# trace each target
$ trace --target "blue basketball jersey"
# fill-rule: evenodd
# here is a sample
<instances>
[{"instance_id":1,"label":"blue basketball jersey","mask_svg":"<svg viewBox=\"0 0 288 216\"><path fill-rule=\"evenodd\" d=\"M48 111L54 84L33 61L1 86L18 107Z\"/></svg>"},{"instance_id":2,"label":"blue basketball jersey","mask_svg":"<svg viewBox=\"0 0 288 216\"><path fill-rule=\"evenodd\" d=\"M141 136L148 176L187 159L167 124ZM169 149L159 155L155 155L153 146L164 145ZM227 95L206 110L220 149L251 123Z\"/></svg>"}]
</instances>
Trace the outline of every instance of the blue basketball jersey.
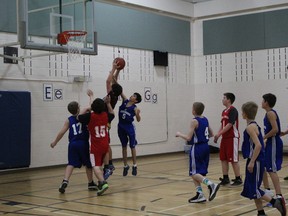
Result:
<instances>
[{"instance_id":1,"label":"blue basketball jersey","mask_svg":"<svg viewBox=\"0 0 288 216\"><path fill-rule=\"evenodd\" d=\"M265 163L266 171L269 172L275 172L281 170L282 166L283 158L283 142L280 136L281 130L279 117L276 111L272 109L271 111L275 113L277 118L276 121L278 128L278 133L274 136L268 138L266 142L265 153ZM270 123L266 112L264 119L264 133L267 134L272 129L272 125Z\"/></svg>"},{"instance_id":2,"label":"blue basketball jersey","mask_svg":"<svg viewBox=\"0 0 288 216\"><path fill-rule=\"evenodd\" d=\"M80 123L76 118L76 116L71 116L68 118L69 122L69 141L70 143L74 141L81 140L89 140L89 133L87 127L87 125Z\"/></svg>"},{"instance_id":3,"label":"blue basketball jersey","mask_svg":"<svg viewBox=\"0 0 288 216\"><path fill-rule=\"evenodd\" d=\"M190 150L189 159L189 175L191 176L196 174L200 174L204 176L208 173L209 157L209 147L208 143L209 139L209 132L208 130L209 126L208 119L205 117L195 117L195 118L198 122L198 126L194 131L194 133L191 139L188 143L192 145Z\"/></svg>"},{"instance_id":4,"label":"blue basketball jersey","mask_svg":"<svg viewBox=\"0 0 288 216\"><path fill-rule=\"evenodd\" d=\"M255 148L255 145L247 132L246 128L245 131L243 133L242 153L244 159L249 158L251 159L252 156ZM258 138L260 142L262 147L260 152L256 160L258 161L262 161L265 159L265 155L264 142L263 137L261 131L261 129L258 124L254 121L249 123L250 124L252 124L253 123L257 125L259 134L258 133Z\"/></svg>"},{"instance_id":5,"label":"blue basketball jersey","mask_svg":"<svg viewBox=\"0 0 288 216\"><path fill-rule=\"evenodd\" d=\"M266 112L264 119L264 134L266 134L270 132L272 128L272 126L269 121L267 115L267 114ZM271 111L273 111L276 115L277 119L276 120L278 128L278 133L274 136L280 136L281 131L280 120L278 115L276 111L272 109ZM269 139L272 137L268 138Z\"/></svg>"},{"instance_id":6,"label":"blue basketball jersey","mask_svg":"<svg viewBox=\"0 0 288 216\"><path fill-rule=\"evenodd\" d=\"M191 139L191 140L187 143L191 145L199 143L208 143L209 139L209 129L208 131L209 126L208 119L205 117L195 117L194 120L195 118L198 122L198 128L196 129L195 130L193 135Z\"/></svg>"},{"instance_id":7,"label":"blue basketball jersey","mask_svg":"<svg viewBox=\"0 0 288 216\"><path fill-rule=\"evenodd\" d=\"M134 110L137 106L135 104L129 107L126 107L128 102L130 101L128 99L124 101L123 102L119 108L118 116L119 118L119 124L131 124L134 120L135 112Z\"/></svg>"}]
</instances>

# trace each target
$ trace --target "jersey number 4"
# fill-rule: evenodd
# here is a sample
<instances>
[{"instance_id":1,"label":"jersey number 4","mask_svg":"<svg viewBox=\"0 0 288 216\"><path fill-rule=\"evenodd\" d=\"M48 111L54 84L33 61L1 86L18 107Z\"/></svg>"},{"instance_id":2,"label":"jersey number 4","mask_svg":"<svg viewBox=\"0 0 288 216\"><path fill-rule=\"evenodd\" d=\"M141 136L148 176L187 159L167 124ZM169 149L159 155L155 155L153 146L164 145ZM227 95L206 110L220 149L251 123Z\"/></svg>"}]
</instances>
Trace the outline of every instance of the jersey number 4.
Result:
<instances>
[{"instance_id":1,"label":"jersey number 4","mask_svg":"<svg viewBox=\"0 0 288 216\"><path fill-rule=\"evenodd\" d=\"M205 129L205 136L208 141L209 139L209 128L207 126Z\"/></svg>"}]
</instances>

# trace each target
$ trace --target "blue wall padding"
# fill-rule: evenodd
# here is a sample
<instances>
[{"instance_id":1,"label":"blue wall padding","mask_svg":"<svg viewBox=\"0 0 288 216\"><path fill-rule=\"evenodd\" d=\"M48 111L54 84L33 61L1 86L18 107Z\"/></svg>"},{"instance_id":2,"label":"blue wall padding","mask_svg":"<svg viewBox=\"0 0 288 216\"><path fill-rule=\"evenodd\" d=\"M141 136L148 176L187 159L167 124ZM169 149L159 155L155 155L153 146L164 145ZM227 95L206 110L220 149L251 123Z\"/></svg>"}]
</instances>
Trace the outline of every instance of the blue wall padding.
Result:
<instances>
[{"instance_id":1,"label":"blue wall padding","mask_svg":"<svg viewBox=\"0 0 288 216\"><path fill-rule=\"evenodd\" d=\"M29 167L31 158L31 96L30 92L10 91L0 91L0 132L1 136L0 143L0 169L5 169L25 167Z\"/></svg>"}]
</instances>

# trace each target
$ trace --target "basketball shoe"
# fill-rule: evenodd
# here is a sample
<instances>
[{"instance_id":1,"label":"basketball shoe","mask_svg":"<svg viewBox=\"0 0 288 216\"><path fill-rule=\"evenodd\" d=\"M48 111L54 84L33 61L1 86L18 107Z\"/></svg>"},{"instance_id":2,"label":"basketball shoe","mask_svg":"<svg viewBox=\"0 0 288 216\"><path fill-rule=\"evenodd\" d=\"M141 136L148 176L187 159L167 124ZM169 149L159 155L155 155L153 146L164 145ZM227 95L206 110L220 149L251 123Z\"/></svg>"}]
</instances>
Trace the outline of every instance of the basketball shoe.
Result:
<instances>
[{"instance_id":1,"label":"basketball shoe","mask_svg":"<svg viewBox=\"0 0 288 216\"><path fill-rule=\"evenodd\" d=\"M127 166L124 166L123 171L123 176L127 176L129 168L130 168L129 165L125 165Z\"/></svg>"},{"instance_id":2,"label":"basketball shoe","mask_svg":"<svg viewBox=\"0 0 288 216\"><path fill-rule=\"evenodd\" d=\"M103 183L99 182L98 187L97 195L100 196L109 188L108 183L105 181L101 182Z\"/></svg>"},{"instance_id":3,"label":"basketball shoe","mask_svg":"<svg viewBox=\"0 0 288 216\"><path fill-rule=\"evenodd\" d=\"M59 189L58 189L60 193L63 193L61 194L65 193L65 190L68 185L68 181L67 180L63 180L60 186L59 185Z\"/></svg>"},{"instance_id":4,"label":"basketball shoe","mask_svg":"<svg viewBox=\"0 0 288 216\"><path fill-rule=\"evenodd\" d=\"M205 198L203 193L196 192L198 193L195 194L197 195L193 197L188 200L189 203L199 203L206 202L206 198Z\"/></svg>"},{"instance_id":5,"label":"basketball shoe","mask_svg":"<svg viewBox=\"0 0 288 216\"><path fill-rule=\"evenodd\" d=\"M210 185L208 185L208 188L210 193L209 194L209 201L212 201L216 196L216 194L220 187L220 184L216 184L214 183Z\"/></svg>"}]
</instances>

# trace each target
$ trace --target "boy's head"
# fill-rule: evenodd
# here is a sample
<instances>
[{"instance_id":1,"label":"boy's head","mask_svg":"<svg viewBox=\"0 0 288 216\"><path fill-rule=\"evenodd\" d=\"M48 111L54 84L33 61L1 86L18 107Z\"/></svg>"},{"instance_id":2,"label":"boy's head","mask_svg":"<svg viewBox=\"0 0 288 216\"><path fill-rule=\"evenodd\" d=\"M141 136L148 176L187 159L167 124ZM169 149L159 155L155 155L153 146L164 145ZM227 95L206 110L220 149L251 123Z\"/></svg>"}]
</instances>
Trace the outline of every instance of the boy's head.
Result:
<instances>
[{"instance_id":1,"label":"boy's head","mask_svg":"<svg viewBox=\"0 0 288 216\"><path fill-rule=\"evenodd\" d=\"M140 94L136 92L130 97L130 101L132 97L135 98L135 102L134 100L135 104L136 104L141 102L142 100L142 98Z\"/></svg>"},{"instance_id":2,"label":"boy's head","mask_svg":"<svg viewBox=\"0 0 288 216\"><path fill-rule=\"evenodd\" d=\"M242 115L244 114L246 117L246 119L254 120L256 116L258 108L258 105L254 102L247 102L243 104L242 107Z\"/></svg>"},{"instance_id":3,"label":"boy's head","mask_svg":"<svg viewBox=\"0 0 288 216\"><path fill-rule=\"evenodd\" d=\"M117 83L113 83L115 84L112 84L112 91L116 97L117 97L122 94L123 89L122 86Z\"/></svg>"},{"instance_id":4,"label":"boy's head","mask_svg":"<svg viewBox=\"0 0 288 216\"><path fill-rule=\"evenodd\" d=\"M272 108L275 106L276 102L277 99L275 95L270 93L266 93L268 94L265 94L262 96L263 100L263 102L267 102L267 103L271 109Z\"/></svg>"},{"instance_id":5,"label":"boy's head","mask_svg":"<svg viewBox=\"0 0 288 216\"><path fill-rule=\"evenodd\" d=\"M193 104L193 108L194 114L199 116L203 114L202 113L204 112L205 107L203 103L199 102L194 102Z\"/></svg>"},{"instance_id":6,"label":"boy's head","mask_svg":"<svg viewBox=\"0 0 288 216\"><path fill-rule=\"evenodd\" d=\"M93 112L98 113L98 114L104 111L105 109L105 104L103 100L104 99L97 98L92 102L91 106L91 110L92 108Z\"/></svg>"},{"instance_id":7,"label":"boy's head","mask_svg":"<svg viewBox=\"0 0 288 216\"><path fill-rule=\"evenodd\" d=\"M73 115L75 115L79 113L79 109L80 109L78 102L74 101L73 101L69 103L67 107L68 111Z\"/></svg>"},{"instance_id":8,"label":"boy's head","mask_svg":"<svg viewBox=\"0 0 288 216\"><path fill-rule=\"evenodd\" d=\"M235 95L233 93L227 92L223 94L224 96L224 98L225 96L227 100L230 100L230 103L233 104L235 100Z\"/></svg>"}]
</instances>

